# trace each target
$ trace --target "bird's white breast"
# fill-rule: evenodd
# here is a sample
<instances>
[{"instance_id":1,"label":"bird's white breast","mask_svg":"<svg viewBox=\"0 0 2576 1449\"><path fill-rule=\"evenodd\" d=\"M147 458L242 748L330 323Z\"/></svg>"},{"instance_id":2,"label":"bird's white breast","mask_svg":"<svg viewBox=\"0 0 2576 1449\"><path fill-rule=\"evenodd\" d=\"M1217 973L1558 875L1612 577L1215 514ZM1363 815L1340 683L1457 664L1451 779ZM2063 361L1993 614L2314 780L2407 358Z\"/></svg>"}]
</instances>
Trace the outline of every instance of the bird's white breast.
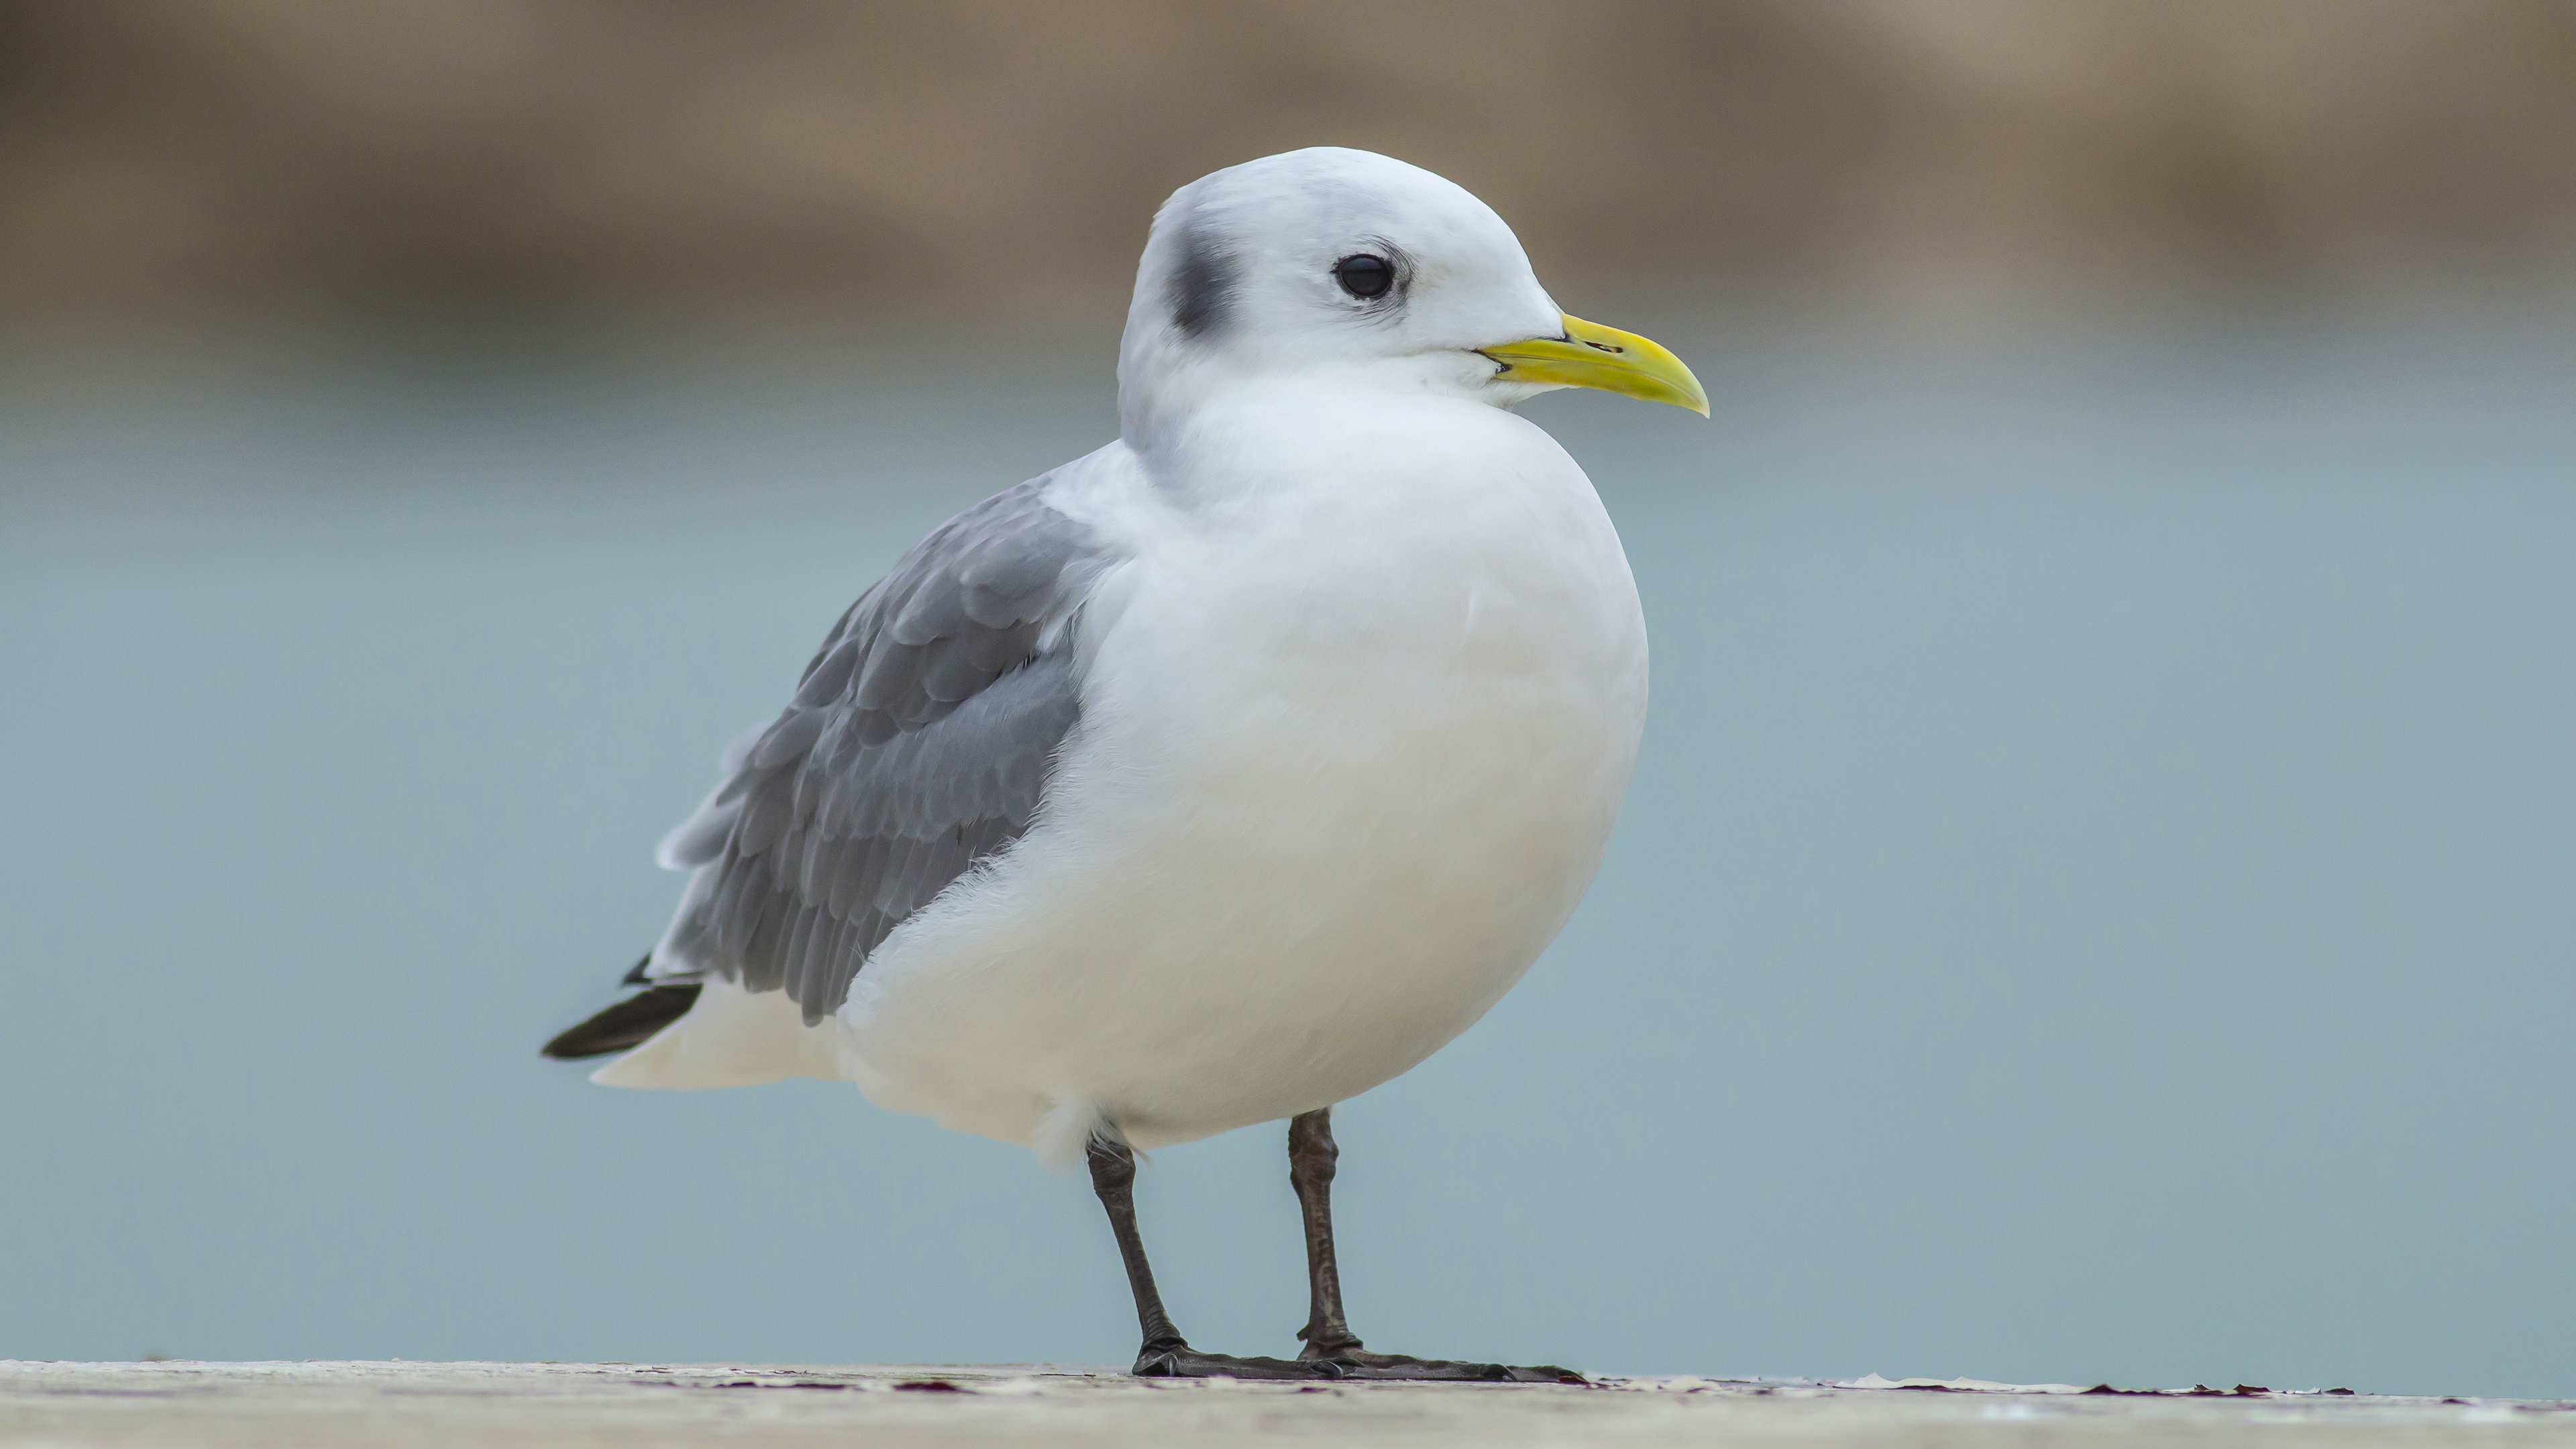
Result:
<instances>
[{"instance_id":1,"label":"bird's white breast","mask_svg":"<svg viewBox=\"0 0 2576 1449\"><path fill-rule=\"evenodd\" d=\"M1596 869L1634 760L1647 692L1643 620L1617 536L1582 470L1534 425L1476 402L1380 397L1311 399L1207 417L1186 450L1146 466L1115 448L1068 475L1055 501L1130 551L1081 620L1089 655L1082 709L1036 828L994 867L961 883L879 948L844 1011L844 1069L882 1102L1005 1139L1028 1141L1048 1116L1093 1114L1145 1147L1290 1115L1349 1097L1406 1070L1476 1020L1528 967L1569 914Z\"/></svg>"}]
</instances>

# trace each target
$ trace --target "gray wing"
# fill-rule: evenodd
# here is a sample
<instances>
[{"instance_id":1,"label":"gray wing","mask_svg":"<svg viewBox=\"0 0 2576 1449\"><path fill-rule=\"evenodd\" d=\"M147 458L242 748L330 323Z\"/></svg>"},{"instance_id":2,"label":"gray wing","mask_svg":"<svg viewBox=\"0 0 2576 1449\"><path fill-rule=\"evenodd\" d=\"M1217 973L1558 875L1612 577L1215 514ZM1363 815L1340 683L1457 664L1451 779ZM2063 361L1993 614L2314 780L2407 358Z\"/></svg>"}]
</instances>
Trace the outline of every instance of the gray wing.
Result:
<instances>
[{"instance_id":1,"label":"gray wing","mask_svg":"<svg viewBox=\"0 0 2576 1449\"><path fill-rule=\"evenodd\" d=\"M757 737L727 753L723 784L662 846L662 864L695 871L679 912L644 975L662 981L720 974L755 992L785 989L811 1026L843 1003L855 973L892 929L979 861L1021 836L1037 810L1056 749L1079 717L1079 685L1070 622L1107 556L1087 528L1041 501L1044 476L991 497L933 531L846 612L807 668L792 704Z\"/></svg>"}]
</instances>

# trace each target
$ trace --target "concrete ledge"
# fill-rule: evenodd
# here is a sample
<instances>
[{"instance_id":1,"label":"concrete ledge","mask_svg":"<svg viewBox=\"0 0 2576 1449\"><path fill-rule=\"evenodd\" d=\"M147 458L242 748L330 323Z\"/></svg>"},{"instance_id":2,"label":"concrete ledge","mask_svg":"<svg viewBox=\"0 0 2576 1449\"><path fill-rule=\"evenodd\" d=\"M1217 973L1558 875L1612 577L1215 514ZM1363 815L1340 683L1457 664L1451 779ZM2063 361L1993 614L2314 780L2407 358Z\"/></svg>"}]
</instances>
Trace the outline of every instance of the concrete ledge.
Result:
<instances>
[{"instance_id":1,"label":"concrete ledge","mask_svg":"<svg viewBox=\"0 0 2576 1449\"><path fill-rule=\"evenodd\" d=\"M1341 1445L1707 1444L1820 1446L1901 1443L2040 1445L2202 1444L2444 1446L2483 1442L2576 1445L2576 1401L2440 1400L2316 1392L2090 1394L2074 1386L1866 1379L1848 1384L1673 1378L1608 1379L1595 1388L1536 1385L1269 1384L1137 1381L1112 1368L1087 1366L793 1366L347 1362L257 1363L0 1363L0 1444L15 1446L620 1446L1089 1445L1230 1444L1295 1439Z\"/></svg>"}]
</instances>

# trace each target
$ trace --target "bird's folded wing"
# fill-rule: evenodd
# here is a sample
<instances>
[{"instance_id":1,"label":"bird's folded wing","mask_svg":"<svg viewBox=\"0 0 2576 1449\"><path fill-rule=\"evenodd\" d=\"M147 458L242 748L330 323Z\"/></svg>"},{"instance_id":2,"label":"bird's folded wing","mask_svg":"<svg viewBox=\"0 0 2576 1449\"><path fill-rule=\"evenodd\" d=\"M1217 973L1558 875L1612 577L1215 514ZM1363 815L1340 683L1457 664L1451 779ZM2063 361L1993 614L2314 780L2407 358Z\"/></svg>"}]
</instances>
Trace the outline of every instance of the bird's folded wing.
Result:
<instances>
[{"instance_id":1,"label":"bird's folded wing","mask_svg":"<svg viewBox=\"0 0 2576 1449\"><path fill-rule=\"evenodd\" d=\"M976 863L1022 835L1037 810L1056 749L1079 717L1080 687L1072 630L1082 600L1109 558L1088 529L1046 504L1042 477L993 496L935 530L845 614L806 670L794 700L771 726L726 752L723 783L661 846L662 864L695 872L680 910L644 974L656 982L720 974L755 992L784 989L811 1025L839 1006L866 957L893 929Z\"/></svg>"}]
</instances>

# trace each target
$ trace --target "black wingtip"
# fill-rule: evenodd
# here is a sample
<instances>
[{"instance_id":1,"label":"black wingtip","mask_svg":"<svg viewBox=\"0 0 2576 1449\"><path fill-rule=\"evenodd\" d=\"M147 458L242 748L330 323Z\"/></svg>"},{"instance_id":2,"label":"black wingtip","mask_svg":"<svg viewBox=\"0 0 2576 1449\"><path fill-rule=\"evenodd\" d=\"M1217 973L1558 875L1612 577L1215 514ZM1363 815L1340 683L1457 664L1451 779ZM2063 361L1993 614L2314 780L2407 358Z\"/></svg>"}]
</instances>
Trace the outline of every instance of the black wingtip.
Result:
<instances>
[{"instance_id":1,"label":"black wingtip","mask_svg":"<svg viewBox=\"0 0 2576 1449\"><path fill-rule=\"evenodd\" d=\"M551 1039L542 1049L543 1056L559 1060L574 1060L622 1051L640 1044L692 1008L702 988L699 982L655 985L634 996L618 1002Z\"/></svg>"},{"instance_id":2,"label":"black wingtip","mask_svg":"<svg viewBox=\"0 0 2576 1449\"><path fill-rule=\"evenodd\" d=\"M647 972L652 960L652 955L649 951L621 979L620 984L627 986L645 986L651 984Z\"/></svg>"}]
</instances>

